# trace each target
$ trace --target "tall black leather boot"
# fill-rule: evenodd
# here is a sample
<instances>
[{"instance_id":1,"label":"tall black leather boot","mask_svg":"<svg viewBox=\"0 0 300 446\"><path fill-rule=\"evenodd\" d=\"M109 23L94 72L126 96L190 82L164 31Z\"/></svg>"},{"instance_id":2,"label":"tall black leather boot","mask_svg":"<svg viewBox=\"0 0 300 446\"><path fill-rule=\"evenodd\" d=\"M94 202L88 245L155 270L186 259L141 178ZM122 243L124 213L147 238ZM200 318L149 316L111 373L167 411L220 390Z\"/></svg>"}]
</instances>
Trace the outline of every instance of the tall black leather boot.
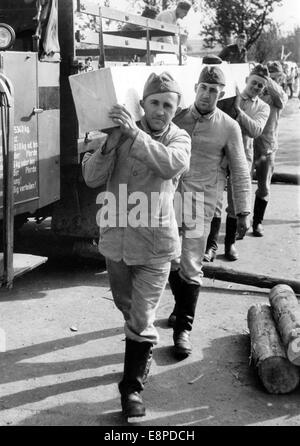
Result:
<instances>
[{"instance_id":1,"label":"tall black leather boot","mask_svg":"<svg viewBox=\"0 0 300 446\"><path fill-rule=\"evenodd\" d=\"M237 227L237 219L232 217L227 216L226 221L226 230L224 243L225 247L225 256L228 260L233 261L237 260L238 258L238 253L235 246Z\"/></svg>"},{"instance_id":2,"label":"tall black leather boot","mask_svg":"<svg viewBox=\"0 0 300 446\"><path fill-rule=\"evenodd\" d=\"M200 285L193 284L189 284L182 279L181 290L181 294L176 302L177 302L177 312L176 321L173 334L174 346L174 353L177 358L182 359L188 356L192 353L192 345L190 341L190 332L191 332L195 314L196 307L200 290Z\"/></svg>"},{"instance_id":3,"label":"tall black leather boot","mask_svg":"<svg viewBox=\"0 0 300 446\"><path fill-rule=\"evenodd\" d=\"M260 197L256 196L254 205L253 218L253 235L257 237L262 237L263 235L263 228L262 223L267 205L268 203L267 201L260 198Z\"/></svg>"},{"instance_id":4,"label":"tall black leather boot","mask_svg":"<svg viewBox=\"0 0 300 446\"><path fill-rule=\"evenodd\" d=\"M168 326L170 327L174 327L175 325L178 308L177 303L176 303L179 298L181 294L182 279L179 275L179 270L175 271L170 271L169 278L169 284L175 300L175 304L173 309L168 319Z\"/></svg>"},{"instance_id":5,"label":"tall black leather boot","mask_svg":"<svg viewBox=\"0 0 300 446\"><path fill-rule=\"evenodd\" d=\"M126 338L124 369L123 378L119 385L119 390L121 394L121 405L123 414L127 417L140 417L146 415L146 410L140 393L144 388L150 368L152 356L152 352L153 344L148 342L137 342Z\"/></svg>"},{"instance_id":6,"label":"tall black leather boot","mask_svg":"<svg viewBox=\"0 0 300 446\"><path fill-rule=\"evenodd\" d=\"M211 222L210 232L207 241L206 249L205 254L203 260L207 262L213 262L216 256L216 252L218 248L218 240L221 223L221 218L219 217L213 217L212 221Z\"/></svg>"}]
</instances>

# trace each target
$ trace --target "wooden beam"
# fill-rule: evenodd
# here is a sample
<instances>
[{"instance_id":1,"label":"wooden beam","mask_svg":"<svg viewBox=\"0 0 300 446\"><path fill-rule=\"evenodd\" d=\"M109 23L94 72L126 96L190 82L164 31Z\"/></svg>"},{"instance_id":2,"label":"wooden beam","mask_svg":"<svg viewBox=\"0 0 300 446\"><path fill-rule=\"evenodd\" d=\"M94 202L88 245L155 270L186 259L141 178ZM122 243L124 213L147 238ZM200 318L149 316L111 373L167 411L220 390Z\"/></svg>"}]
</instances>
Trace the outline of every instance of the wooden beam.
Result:
<instances>
[{"instance_id":1,"label":"wooden beam","mask_svg":"<svg viewBox=\"0 0 300 446\"><path fill-rule=\"evenodd\" d=\"M163 30L155 30L148 28L142 29L144 28L141 28L137 30L119 30L121 31L114 30L110 31L108 30L104 31L104 34L117 35L125 37L138 38L146 38L148 33L150 38L155 37L160 37L172 35L175 35L175 33L170 34L170 33Z\"/></svg>"},{"instance_id":2,"label":"wooden beam","mask_svg":"<svg viewBox=\"0 0 300 446\"><path fill-rule=\"evenodd\" d=\"M103 33L103 42L104 46L109 47L144 50L147 51L147 42L146 40L130 38L108 34ZM161 42L149 41L150 51L154 52L158 52L175 53L177 48L176 45L169 44ZM80 33L80 42L87 44L99 45L99 33L91 30L88 30L83 34Z\"/></svg>"},{"instance_id":3,"label":"wooden beam","mask_svg":"<svg viewBox=\"0 0 300 446\"><path fill-rule=\"evenodd\" d=\"M120 47L124 47L142 49L146 50L146 41L144 40L129 38L119 36L104 34L103 32L103 42L104 46ZM88 44L99 45L99 33L91 30L88 30L84 32L84 34L80 33L80 42Z\"/></svg>"},{"instance_id":4,"label":"wooden beam","mask_svg":"<svg viewBox=\"0 0 300 446\"><path fill-rule=\"evenodd\" d=\"M285 346L288 359L296 366L300 366L300 306L296 297L293 291L289 286L280 284L271 289L269 300L272 307L274 317L284 345Z\"/></svg>"},{"instance_id":5,"label":"wooden beam","mask_svg":"<svg viewBox=\"0 0 300 446\"><path fill-rule=\"evenodd\" d=\"M46 257L39 256L27 254L16 254L16 252L13 256L13 262L14 278L20 277L26 273L31 271L44 263L49 259ZM5 284L3 280L3 255L4 254L0 253L0 286Z\"/></svg>"},{"instance_id":6,"label":"wooden beam","mask_svg":"<svg viewBox=\"0 0 300 446\"><path fill-rule=\"evenodd\" d=\"M0 73L0 125L2 141L2 152L3 168L3 266L2 285L11 288L13 283L14 274L13 263L14 237L14 94L13 85L3 73Z\"/></svg>"},{"instance_id":7,"label":"wooden beam","mask_svg":"<svg viewBox=\"0 0 300 446\"><path fill-rule=\"evenodd\" d=\"M163 22L153 19L146 18L139 15L117 10L109 7L101 7L101 11L102 17L108 19L117 21L125 23L132 23L144 27L163 31L165 33L169 33L170 35L179 33L180 29L178 25L175 25ZM96 4L88 0L78 0L78 12L90 15L99 16L99 6Z\"/></svg>"},{"instance_id":8,"label":"wooden beam","mask_svg":"<svg viewBox=\"0 0 300 446\"><path fill-rule=\"evenodd\" d=\"M300 174L294 173L288 173L278 172L274 172L272 176L271 181L273 183L282 183L291 184L300 185ZM254 171L253 179L256 180L257 180L256 174Z\"/></svg>"},{"instance_id":9,"label":"wooden beam","mask_svg":"<svg viewBox=\"0 0 300 446\"><path fill-rule=\"evenodd\" d=\"M295 390L299 383L299 373L298 368L287 359L284 347L276 328L275 322L272 316L271 308L267 305L254 305L248 310L247 319L251 342L251 358L262 382L267 391L272 394L285 394Z\"/></svg>"},{"instance_id":10,"label":"wooden beam","mask_svg":"<svg viewBox=\"0 0 300 446\"><path fill-rule=\"evenodd\" d=\"M203 272L205 277L217 280L225 281L253 286L261 288L272 288L279 284L284 284L289 285L293 289L296 294L300 294L300 281L295 280L286 278L274 277L266 275L246 272L244 271L240 271L213 265L209 264L207 265L203 265Z\"/></svg>"},{"instance_id":11,"label":"wooden beam","mask_svg":"<svg viewBox=\"0 0 300 446\"><path fill-rule=\"evenodd\" d=\"M283 183L299 185L300 183L300 174L286 173L274 172L272 176L271 182L274 183Z\"/></svg>"},{"instance_id":12,"label":"wooden beam","mask_svg":"<svg viewBox=\"0 0 300 446\"><path fill-rule=\"evenodd\" d=\"M148 27L152 29L156 29L170 33L170 35L175 34L179 34L180 32L180 28L178 25L174 25L160 21L153 19L147 19L147 23Z\"/></svg>"}]
</instances>

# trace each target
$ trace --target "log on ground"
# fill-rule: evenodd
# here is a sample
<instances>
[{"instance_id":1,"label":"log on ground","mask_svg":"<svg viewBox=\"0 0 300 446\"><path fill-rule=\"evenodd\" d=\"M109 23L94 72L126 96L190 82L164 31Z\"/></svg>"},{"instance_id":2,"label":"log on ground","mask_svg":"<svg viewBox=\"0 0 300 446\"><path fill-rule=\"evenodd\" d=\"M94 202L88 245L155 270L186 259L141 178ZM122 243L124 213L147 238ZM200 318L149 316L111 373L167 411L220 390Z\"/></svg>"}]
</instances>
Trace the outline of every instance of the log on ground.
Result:
<instances>
[{"instance_id":1,"label":"log on ground","mask_svg":"<svg viewBox=\"0 0 300 446\"><path fill-rule=\"evenodd\" d=\"M225 281L253 286L261 288L272 288L278 284L287 284L293 289L296 294L300 294L300 281L296 280L270 276L259 274L251 273L243 271L239 271L232 269L208 264L202 266L203 272L205 277L217 280Z\"/></svg>"},{"instance_id":2,"label":"log on ground","mask_svg":"<svg viewBox=\"0 0 300 446\"><path fill-rule=\"evenodd\" d=\"M272 176L271 181L273 183L281 183L299 185L300 183L300 175L296 173L288 173L278 172L274 172ZM253 176L253 180L257 180L256 176L256 172L254 172Z\"/></svg>"},{"instance_id":3,"label":"log on ground","mask_svg":"<svg viewBox=\"0 0 300 446\"><path fill-rule=\"evenodd\" d=\"M287 285L279 284L270 290L269 299L272 308L273 316L285 347L288 359L295 365L300 366L300 306L292 288Z\"/></svg>"},{"instance_id":4,"label":"log on ground","mask_svg":"<svg viewBox=\"0 0 300 446\"><path fill-rule=\"evenodd\" d=\"M249 308L247 317L250 334L251 344L251 357L256 367L261 381L266 390L272 394L284 394L292 392L299 384L300 377L298 368L289 361L286 356L285 350L276 327L272 314L271 306L265 305L254 305Z\"/></svg>"},{"instance_id":5,"label":"log on ground","mask_svg":"<svg viewBox=\"0 0 300 446\"><path fill-rule=\"evenodd\" d=\"M271 182L274 183L282 183L299 185L300 183L300 176L299 174L287 173L274 172L272 176Z\"/></svg>"}]
</instances>

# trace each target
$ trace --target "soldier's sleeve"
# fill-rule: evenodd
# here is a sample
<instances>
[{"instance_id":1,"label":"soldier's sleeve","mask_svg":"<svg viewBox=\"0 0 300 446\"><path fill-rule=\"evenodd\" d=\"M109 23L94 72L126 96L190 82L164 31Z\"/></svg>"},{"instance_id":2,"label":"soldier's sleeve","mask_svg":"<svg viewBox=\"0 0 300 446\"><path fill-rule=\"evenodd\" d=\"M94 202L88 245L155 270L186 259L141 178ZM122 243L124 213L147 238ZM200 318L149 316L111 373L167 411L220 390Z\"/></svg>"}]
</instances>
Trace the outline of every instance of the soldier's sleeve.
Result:
<instances>
[{"instance_id":1,"label":"soldier's sleeve","mask_svg":"<svg viewBox=\"0 0 300 446\"><path fill-rule=\"evenodd\" d=\"M85 182L89 187L94 188L104 185L107 181L114 167L116 156L116 150L114 149L107 153L105 151L107 140L93 153L86 153L82 160L82 172Z\"/></svg>"},{"instance_id":2,"label":"soldier's sleeve","mask_svg":"<svg viewBox=\"0 0 300 446\"><path fill-rule=\"evenodd\" d=\"M165 145L151 138L151 136L141 130L140 129L133 143L129 152L130 156L144 163L159 176L164 179L170 179L182 174L189 169L191 146L191 141L190 137L185 130L179 129L178 130L171 139L169 144Z\"/></svg>"},{"instance_id":3,"label":"soldier's sleeve","mask_svg":"<svg viewBox=\"0 0 300 446\"><path fill-rule=\"evenodd\" d=\"M269 79L268 90L269 93L272 99L274 106L280 109L283 109L288 101L288 97L281 86L271 79Z\"/></svg>"},{"instance_id":4,"label":"soldier's sleeve","mask_svg":"<svg viewBox=\"0 0 300 446\"><path fill-rule=\"evenodd\" d=\"M233 122L228 134L227 144L225 147L225 152L229 165L231 178L233 197L236 215L245 212L251 212L251 178L243 144L242 134L238 124Z\"/></svg>"},{"instance_id":5,"label":"soldier's sleeve","mask_svg":"<svg viewBox=\"0 0 300 446\"><path fill-rule=\"evenodd\" d=\"M228 50L226 46L218 55L218 58L219 56L222 60L226 60L227 54L228 56Z\"/></svg>"},{"instance_id":6,"label":"soldier's sleeve","mask_svg":"<svg viewBox=\"0 0 300 446\"><path fill-rule=\"evenodd\" d=\"M256 111L255 116L251 117L242 110L240 112L236 120L241 125L242 132L246 134L252 138L256 138L262 134L263 130L268 119L270 113L270 109L269 105L261 101L260 105Z\"/></svg>"}]
</instances>

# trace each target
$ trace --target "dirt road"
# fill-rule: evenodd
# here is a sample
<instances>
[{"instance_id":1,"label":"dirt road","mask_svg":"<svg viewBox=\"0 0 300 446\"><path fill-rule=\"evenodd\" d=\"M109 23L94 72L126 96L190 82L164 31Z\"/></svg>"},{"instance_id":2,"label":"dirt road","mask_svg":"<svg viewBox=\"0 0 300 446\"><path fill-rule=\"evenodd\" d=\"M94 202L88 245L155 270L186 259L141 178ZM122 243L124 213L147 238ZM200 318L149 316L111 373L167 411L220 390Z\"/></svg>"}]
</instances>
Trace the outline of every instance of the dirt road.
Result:
<instances>
[{"instance_id":1,"label":"dirt road","mask_svg":"<svg viewBox=\"0 0 300 446\"><path fill-rule=\"evenodd\" d=\"M106 271L100 264L48 262L36 270L17 280L12 291L0 290L0 327L5 334L7 351L0 354L0 425L73 425L122 426L126 425L121 415L117 383L120 379L123 365L124 341L122 317L112 302ZM157 325L161 340L154 353L154 360L149 381L144 392L144 398L148 409L147 416L135 424L148 426L269 425L300 425L300 387L290 395L278 396L266 394L249 363L249 338L246 319L248 309L252 303L267 303L268 290L205 279L198 306L192 338L194 349L193 356L178 363L172 358L172 332L167 326L166 321L174 303L168 288L165 292L158 313ZM272 197L266 214L265 235L262 239L252 237L250 232L238 245L240 260L229 265L237 269L300 279L299 241L300 229L299 185L273 184ZM295 97L289 104L282 117L280 131L280 149L277 163L278 171L299 172L300 152L299 102ZM222 242L217 262L225 265Z\"/></svg>"}]
</instances>

